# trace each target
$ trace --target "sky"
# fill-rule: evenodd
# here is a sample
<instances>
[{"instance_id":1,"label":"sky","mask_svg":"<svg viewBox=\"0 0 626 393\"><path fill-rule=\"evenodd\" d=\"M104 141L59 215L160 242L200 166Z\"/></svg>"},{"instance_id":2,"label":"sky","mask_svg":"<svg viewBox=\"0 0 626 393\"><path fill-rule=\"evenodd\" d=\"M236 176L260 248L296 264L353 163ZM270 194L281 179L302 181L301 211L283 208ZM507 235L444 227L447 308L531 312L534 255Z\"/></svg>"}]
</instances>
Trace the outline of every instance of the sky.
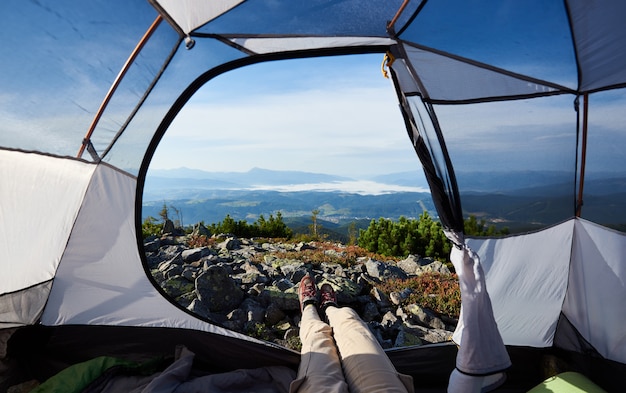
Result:
<instances>
[{"instance_id":1,"label":"sky","mask_svg":"<svg viewBox=\"0 0 626 393\"><path fill-rule=\"evenodd\" d=\"M365 178L382 174L421 170L421 166L407 135L392 84L381 73L382 54L278 61L252 65L223 74L203 86L178 115L161 141L151 163L151 168L158 169L186 167L211 171L228 171L243 172L256 167L274 170L292 170L331 174L355 178Z\"/></svg>"},{"instance_id":2,"label":"sky","mask_svg":"<svg viewBox=\"0 0 626 393\"><path fill-rule=\"evenodd\" d=\"M391 83L381 75L382 54L267 62L248 66L218 76L205 85L181 111L162 140L152 160L151 168L160 169L185 167L210 171L246 171L255 167L267 169L309 171L365 179L382 174L410 171L421 173L421 166L408 139ZM43 149L52 154L74 156L109 85L155 15L153 8L146 2L131 3L138 9L111 19L128 18L132 31L119 32L106 16L118 10L113 1L103 1L80 5L68 1L63 13L41 2L0 1L0 15L10 15L0 26L0 59L20 59L0 63L0 146L29 150ZM576 146L576 118L571 95L527 101L501 102L478 105L444 106L436 108L453 164L459 170L572 169ZM526 72L535 77L577 81L571 48L562 43L560 51L546 53L543 40L569 41L564 17L558 20L544 13L564 5L557 2L543 8L543 17L535 17L536 5L528 4L519 12L517 3L503 3L489 14L475 8L472 2L459 2L458 19L426 14L427 23L414 23L409 33L418 34L422 44L440 48L517 72ZM626 141L623 125L626 121L626 93L622 90L591 95L591 106L588 169L612 170L625 168L626 154L620 148ZM128 105L118 118L112 103L92 140L103 140L102 149L113 139L132 107ZM129 165L120 168L137 171L141 156ZM476 28L493 19L498 21L488 30ZM132 98L140 97L144 90L131 90ZM135 134L128 131L129 147ZM177 38L172 30L164 38ZM143 52L147 64L153 59Z\"/></svg>"}]
</instances>

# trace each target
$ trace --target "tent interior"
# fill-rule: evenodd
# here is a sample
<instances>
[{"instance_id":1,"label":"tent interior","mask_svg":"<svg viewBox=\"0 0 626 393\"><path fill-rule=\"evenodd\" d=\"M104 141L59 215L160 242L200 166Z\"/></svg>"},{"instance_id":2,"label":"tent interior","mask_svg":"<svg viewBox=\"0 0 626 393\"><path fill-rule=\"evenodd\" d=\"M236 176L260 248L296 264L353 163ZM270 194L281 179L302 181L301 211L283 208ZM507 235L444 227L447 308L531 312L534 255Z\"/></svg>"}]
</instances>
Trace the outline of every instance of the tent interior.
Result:
<instances>
[{"instance_id":1,"label":"tent interior","mask_svg":"<svg viewBox=\"0 0 626 393\"><path fill-rule=\"evenodd\" d=\"M513 364L500 391L525 392L543 381L546 358L557 358L607 391L621 391L626 384L626 219L626 50L626 4L620 1L589 2L584 0L507 2L475 1L249 0L245 1L95 0L89 2L8 0L0 3L0 119L0 331L0 390L32 378L42 381L75 364L103 355L141 361L159 356L173 357L177 346L184 345L196 354L195 366L217 372L272 366L298 367L299 353L216 326L186 311L164 298L148 278L141 234L142 189L152 157L172 121L197 90L217 76L240 67L277 60L377 53L383 58L417 162L423 169L442 225L480 256L498 328ZM399 372L413 376L416 391L445 391L458 348L451 343L394 349L386 351ZM513 234L496 238L463 238L463 217L481 215L509 226Z\"/></svg>"}]
</instances>

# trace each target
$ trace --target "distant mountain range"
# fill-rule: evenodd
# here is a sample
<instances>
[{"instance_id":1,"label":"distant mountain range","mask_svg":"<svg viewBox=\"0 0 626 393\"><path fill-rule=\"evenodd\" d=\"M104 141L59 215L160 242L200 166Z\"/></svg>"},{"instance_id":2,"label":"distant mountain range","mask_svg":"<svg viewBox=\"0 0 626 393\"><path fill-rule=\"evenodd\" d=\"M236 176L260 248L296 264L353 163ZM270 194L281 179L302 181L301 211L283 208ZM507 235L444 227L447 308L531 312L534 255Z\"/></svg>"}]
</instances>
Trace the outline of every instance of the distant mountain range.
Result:
<instances>
[{"instance_id":1,"label":"distant mountain range","mask_svg":"<svg viewBox=\"0 0 626 393\"><path fill-rule=\"evenodd\" d=\"M424 181L420 184L420 174L416 172L377 177L366 180L356 180L352 178L325 174L291 171L275 171L255 168L247 172L207 172L185 168L169 170L154 170L149 172L144 187L142 215L144 219L148 216L157 217L164 203L181 212L183 224L192 224L203 220L207 224L219 222L228 214L237 220L255 221L261 214L267 217L280 211L285 221L297 226L306 226L306 221L310 219L313 210L319 210L319 218L327 223L326 227L343 225L352 221L368 221L382 217L396 219L401 216L416 218L425 210L436 217L435 209Z\"/></svg>"},{"instance_id":2,"label":"distant mountain range","mask_svg":"<svg viewBox=\"0 0 626 393\"><path fill-rule=\"evenodd\" d=\"M179 211L180 219L187 225L202 221L208 224L220 221L228 214L238 220L255 221L261 213L266 217L279 211L286 220L303 225L309 219L313 210L320 210L319 218L338 227L352 221L367 221L381 217L396 219L402 216L416 218L425 210L433 217L437 216L423 173L410 171L357 179L333 175L294 171L277 171L255 168L247 172L210 172L186 168L178 169L149 171L144 187L142 217L157 217L165 202ZM457 173L465 216L471 214L501 226L507 226L514 231L527 230L561 221L573 215L576 195L573 174L564 172L534 171L506 172L461 172ZM585 207L589 219L619 227L626 224L626 176L606 173L592 173L587 177Z\"/></svg>"}]
</instances>

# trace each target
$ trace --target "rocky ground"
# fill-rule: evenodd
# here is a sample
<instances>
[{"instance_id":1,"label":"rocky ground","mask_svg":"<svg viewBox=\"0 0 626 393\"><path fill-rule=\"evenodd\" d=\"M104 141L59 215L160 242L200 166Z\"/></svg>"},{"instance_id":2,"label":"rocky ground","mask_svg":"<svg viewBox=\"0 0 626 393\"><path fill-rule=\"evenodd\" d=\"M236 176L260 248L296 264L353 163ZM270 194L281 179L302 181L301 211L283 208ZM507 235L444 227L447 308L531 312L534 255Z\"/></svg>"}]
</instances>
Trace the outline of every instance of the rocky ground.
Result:
<instances>
[{"instance_id":1,"label":"rocky ground","mask_svg":"<svg viewBox=\"0 0 626 393\"><path fill-rule=\"evenodd\" d=\"M404 279L431 271L449 273L444 263L412 256L400 261L382 261L366 257L356 258L346 265L346 246L335 244L330 248L325 244L312 242L308 243L270 242L265 240L243 239L227 235L211 236L201 228L197 228L193 239L204 239L207 245L188 247L190 236L166 235L148 238L143 242L149 267L156 283L172 298L183 307L221 326L298 350L300 345L298 334L300 313L297 289L299 281L308 272L314 276L318 285L328 281L336 291L339 305L353 307L368 324L384 348L408 346L448 341L456 324L456 320L439 316L429 309L408 301L412 289L407 289L386 293L381 288L381 283L392 278ZM309 258L298 258L308 252ZM309 257L314 251L317 257Z\"/></svg>"}]
</instances>

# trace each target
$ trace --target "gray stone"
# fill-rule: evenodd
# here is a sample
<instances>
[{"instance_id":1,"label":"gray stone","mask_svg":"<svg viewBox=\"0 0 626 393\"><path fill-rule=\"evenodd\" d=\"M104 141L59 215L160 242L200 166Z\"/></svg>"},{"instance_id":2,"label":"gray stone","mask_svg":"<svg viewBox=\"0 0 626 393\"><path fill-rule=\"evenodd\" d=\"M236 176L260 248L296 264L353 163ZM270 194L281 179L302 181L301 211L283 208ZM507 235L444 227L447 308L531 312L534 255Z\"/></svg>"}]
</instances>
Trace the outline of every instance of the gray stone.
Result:
<instances>
[{"instance_id":1,"label":"gray stone","mask_svg":"<svg viewBox=\"0 0 626 393\"><path fill-rule=\"evenodd\" d=\"M197 248L185 250L181 253L182 260L187 263L188 263L200 260L202 257L207 255L211 252L210 251L208 247L201 247Z\"/></svg>"},{"instance_id":2,"label":"gray stone","mask_svg":"<svg viewBox=\"0 0 626 393\"><path fill-rule=\"evenodd\" d=\"M199 223L194 226L193 232L192 230L192 235L196 236L200 236L211 237L211 232L201 223Z\"/></svg>"},{"instance_id":3,"label":"gray stone","mask_svg":"<svg viewBox=\"0 0 626 393\"><path fill-rule=\"evenodd\" d=\"M428 272L444 274L450 274L450 271L446 265L439 261L434 261L430 263L422 266L416 271L416 274L420 275Z\"/></svg>"},{"instance_id":4,"label":"gray stone","mask_svg":"<svg viewBox=\"0 0 626 393\"><path fill-rule=\"evenodd\" d=\"M154 240L149 242L144 242L144 251L150 253L157 252L159 249L161 244L159 239L158 238Z\"/></svg>"},{"instance_id":5,"label":"gray stone","mask_svg":"<svg viewBox=\"0 0 626 393\"><path fill-rule=\"evenodd\" d=\"M368 302L364 307L361 317L365 322L369 322L374 320L380 317L380 313L379 313L378 309L374 303Z\"/></svg>"},{"instance_id":6,"label":"gray stone","mask_svg":"<svg viewBox=\"0 0 626 393\"><path fill-rule=\"evenodd\" d=\"M420 262L419 264L420 257L417 255L409 255L407 258L398 262L397 265L400 268L405 272L410 275L415 275L420 267Z\"/></svg>"},{"instance_id":7,"label":"gray stone","mask_svg":"<svg viewBox=\"0 0 626 393\"><path fill-rule=\"evenodd\" d=\"M228 311L237 308L242 302L244 295L242 291L229 276L228 272L223 266L215 265L210 267L196 278L195 285L198 297L208 308L212 312Z\"/></svg>"},{"instance_id":8,"label":"gray stone","mask_svg":"<svg viewBox=\"0 0 626 393\"><path fill-rule=\"evenodd\" d=\"M365 264L367 270L367 274L371 277L379 281L382 281L390 279L405 279L409 276L401 269L396 266L389 265L383 262L371 259L368 259Z\"/></svg>"},{"instance_id":9,"label":"gray stone","mask_svg":"<svg viewBox=\"0 0 626 393\"><path fill-rule=\"evenodd\" d=\"M173 222L169 219L166 219L161 232L163 234L171 234L175 233L175 227Z\"/></svg>"},{"instance_id":10,"label":"gray stone","mask_svg":"<svg viewBox=\"0 0 626 393\"><path fill-rule=\"evenodd\" d=\"M276 324L285 318L285 314L276 304L272 303L271 302L265 311L265 322L270 325L274 325Z\"/></svg>"},{"instance_id":11,"label":"gray stone","mask_svg":"<svg viewBox=\"0 0 626 393\"><path fill-rule=\"evenodd\" d=\"M218 244L218 248L222 249L223 250L234 250L240 247L241 243L240 240L234 237L230 237Z\"/></svg>"},{"instance_id":12,"label":"gray stone","mask_svg":"<svg viewBox=\"0 0 626 393\"><path fill-rule=\"evenodd\" d=\"M176 298L181 296L189 292L193 291L194 285L187 280L181 276L174 276L166 279L160 284L164 291L169 294L172 298Z\"/></svg>"}]
</instances>

